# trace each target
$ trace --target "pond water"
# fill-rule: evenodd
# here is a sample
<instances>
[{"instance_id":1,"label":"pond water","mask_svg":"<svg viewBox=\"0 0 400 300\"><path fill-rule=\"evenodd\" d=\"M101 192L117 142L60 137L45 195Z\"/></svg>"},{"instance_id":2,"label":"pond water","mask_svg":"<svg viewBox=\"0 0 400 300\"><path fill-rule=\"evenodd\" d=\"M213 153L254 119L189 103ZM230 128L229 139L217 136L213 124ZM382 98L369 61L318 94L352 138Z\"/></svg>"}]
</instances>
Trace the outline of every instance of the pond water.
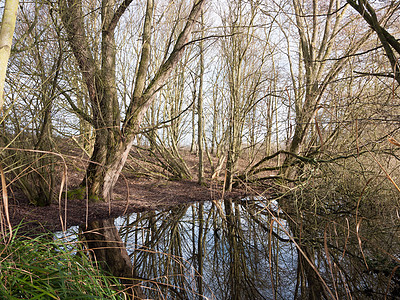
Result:
<instances>
[{"instance_id":1,"label":"pond water","mask_svg":"<svg viewBox=\"0 0 400 300\"><path fill-rule=\"evenodd\" d=\"M379 231L372 232L369 225L361 226L363 230L361 235L360 226L345 214L330 219L331 215L298 213L294 216L283 212L278 206L277 202L251 198L234 202L228 200L180 206L168 211L137 213L113 220L135 270L136 275L141 279L141 288L147 298L154 299L360 299L400 299L400 279L398 257L398 235L393 237L393 229L387 237L384 228L379 228L380 237L375 236ZM77 232L79 228L71 228L70 232Z\"/></svg>"}]
</instances>

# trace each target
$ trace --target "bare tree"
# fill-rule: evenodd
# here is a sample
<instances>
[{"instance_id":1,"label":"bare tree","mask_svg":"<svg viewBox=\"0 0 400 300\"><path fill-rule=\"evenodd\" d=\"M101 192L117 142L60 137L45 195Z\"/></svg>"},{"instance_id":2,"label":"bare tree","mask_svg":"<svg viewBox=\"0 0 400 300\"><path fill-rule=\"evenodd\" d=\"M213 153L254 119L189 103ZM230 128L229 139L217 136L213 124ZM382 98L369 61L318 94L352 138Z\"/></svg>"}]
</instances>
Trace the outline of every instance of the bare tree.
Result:
<instances>
[{"instance_id":1,"label":"bare tree","mask_svg":"<svg viewBox=\"0 0 400 300\"><path fill-rule=\"evenodd\" d=\"M226 182L225 187L228 191L232 188L233 180L237 173L237 163L242 151L243 134L247 116L253 110L259 101L265 97L262 93L264 87L268 82L265 70L266 62L265 44L269 42L265 36L260 37L257 32L257 27L256 23L259 12L257 4L252 2L244 4L241 0L229 6L229 15L227 15L225 22L226 34L227 38L223 40L222 47L222 51L225 61L225 67L228 91L227 118L226 138L225 141L227 146L226 177Z\"/></svg>"},{"instance_id":2,"label":"bare tree","mask_svg":"<svg viewBox=\"0 0 400 300\"><path fill-rule=\"evenodd\" d=\"M204 56L204 41L203 43L204 35L204 14L202 11L201 18L201 37L199 53L200 52L199 70L200 68L199 77L199 90L197 106L198 124L197 128L198 137L197 135L199 165L198 168L198 183L203 184L204 169L203 158L204 151L203 142L203 137L204 133L203 126L204 119L203 108L203 100L204 78L204 71L205 67Z\"/></svg>"},{"instance_id":3,"label":"bare tree","mask_svg":"<svg viewBox=\"0 0 400 300\"><path fill-rule=\"evenodd\" d=\"M42 151L54 151L53 130L53 120L52 116L55 112L56 100L59 95L57 86L62 74L62 64L64 60L63 51L63 43L53 29L57 27L47 6L36 3L21 5L20 20L15 33L16 42L13 48L13 54L10 59L11 67L7 82L10 91L7 103L8 116L5 120L10 133L3 136L3 141L17 148L36 150L31 152L18 151L8 152L4 155L8 165L16 165L11 171L17 179L17 183L31 203L40 206L49 205L54 197L54 187L57 180L55 173L55 161L52 155L40 153ZM39 14L43 22L38 22ZM18 100L12 102L13 98Z\"/></svg>"},{"instance_id":4,"label":"bare tree","mask_svg":"<svg viewBox=\"0 0 400 300\"><path fill-rule=\"evenodd\" d=\"M317 1L313 1L311 6L307 8L305 4L297 0L293 0L293 6L295 14L295 26L297 27L299 40L299 56L298 79L292 73L292 78L294 89L294 104L296 115L294 133L288 149L289 152L295 155L302 153L305 141L314 117L318 110L325 90L331 81L338 76L339 72L345 67L346 57L355 53L370 35L370 31L365 32L357 40L353 41L343 50L344 54L342 59L338 59L328 64L334 48L334 43L343 27L346 26L346 22L342 22L345 12L345 8L341 8L339 1L331 0L327 3L322 4ZM285 172L287 177L292 177L293 168L289 167L295 159L293 155L288 155L285 160L284 165L287 167ZM319 17L322 13L323 18Z\"/></svg>"},{"instance_id":5,"label":"bare tree","mask_svg":"<svg viewBox=\"0 0 400 300\"><path fill-rule=\"evenodd\" d=\"M137 71L133 95L125 113L125 116L121 126L121 113L119 109L118 98L116 86L116 69L115 62L116 52L115 31L118 23L132 1L127 0L119 4L114 0L103 0L101 4L102 31L101 48L101 65L97 64L87 39L84 24L83 3L78 0L59 0L61 16L67 32L69 42L87 87L93 113L92 124L97 132L91 162L87 169L87 182L82 183L88 186L90 200L100 199L107 200L111 199L112 190L126 161L144 114L154 99L154 95L163 85L181 58L184 50L196 21L205 2L204 0L196 0L187 18L186 24L177 39L173 48L155 73L154 77L146 85L150 55L150 43L154 4L152 0L147 1L143 30L141 56Z\"/></svg>"}]
</instances>

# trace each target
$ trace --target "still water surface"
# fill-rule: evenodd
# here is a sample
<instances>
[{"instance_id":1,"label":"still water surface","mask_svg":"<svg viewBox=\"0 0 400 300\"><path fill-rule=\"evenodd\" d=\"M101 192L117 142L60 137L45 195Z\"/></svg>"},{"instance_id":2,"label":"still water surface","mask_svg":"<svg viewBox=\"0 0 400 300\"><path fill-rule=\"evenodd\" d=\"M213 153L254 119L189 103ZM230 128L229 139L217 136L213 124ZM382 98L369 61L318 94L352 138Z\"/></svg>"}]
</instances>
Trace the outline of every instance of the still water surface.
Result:
<instances>
[{"instance_id":1,"label":"still water surface","mask_svg":"<svg viewBox=\"0 0 400 300\"><path fill-rule=\"evenodd\" d=\"M365 236L361 236L359 227L356 223L352 224L348 214L337 215L297 213L293 216L283 212L278 206L277 202L250 198L235 202L228 200L180 206L168 211L137 213L115 219L114 223L124 244L138 275L142 280L142 290L151 299L316 299L400 299L400 270L397 258L399 253L398 242L399 236L393 238L393 230L388 237L380 226L380 239L374 234L368 236L371 227L365 226ZM78 231L78 228L71 228L70 232Z\"/></svg>"}]
</instances>

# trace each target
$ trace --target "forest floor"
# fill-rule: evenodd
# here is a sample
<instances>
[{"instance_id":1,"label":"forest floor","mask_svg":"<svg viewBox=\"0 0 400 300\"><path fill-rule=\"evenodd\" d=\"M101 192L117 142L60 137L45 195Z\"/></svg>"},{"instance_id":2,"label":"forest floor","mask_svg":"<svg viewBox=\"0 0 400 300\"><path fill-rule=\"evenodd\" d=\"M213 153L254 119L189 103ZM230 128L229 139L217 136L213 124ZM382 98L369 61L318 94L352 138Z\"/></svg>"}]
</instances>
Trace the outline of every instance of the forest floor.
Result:
<instances>
[{"instance_id":1,"label":"forest floor","mask_svg":"<svg viewBox=\"0 0 400 300\"><path fill-rule=\"evenodd\" d=\"M64 192L61 201L56 201L49 206L43 207L36 207L32 205L18 188L14 188L9 191L9 212L12 225L16 226L22 222L23 227L20 231L33 233L64 230L71 226L84 225L92 221L100 219L115 218L122 215L137 212L171 209L175 206L202 201L222 200L228 198L236 200L258 193L249 186L245 185L235 188L230 192L223 192L224 170L217 180L206 179L205 185L199 185L196 178L198 157L188 151L184 151L184 159L194 177L192 180L177 180L173 181L145 176L138 176L134 172L125 170L119 180L113 192L113 199L109 202L92 203L84 199L67 198ZM77 187L84 177L84 171L85 163L76 159L67 159L67 189L71 190ZM205 178L210 178L211 171L209 163L205 163ZM243 169L246 163L242 160L239 164L239 169ZM78 157L77 152L71 154L69 150L69 158Z\"/></svg>"}]
</instances>

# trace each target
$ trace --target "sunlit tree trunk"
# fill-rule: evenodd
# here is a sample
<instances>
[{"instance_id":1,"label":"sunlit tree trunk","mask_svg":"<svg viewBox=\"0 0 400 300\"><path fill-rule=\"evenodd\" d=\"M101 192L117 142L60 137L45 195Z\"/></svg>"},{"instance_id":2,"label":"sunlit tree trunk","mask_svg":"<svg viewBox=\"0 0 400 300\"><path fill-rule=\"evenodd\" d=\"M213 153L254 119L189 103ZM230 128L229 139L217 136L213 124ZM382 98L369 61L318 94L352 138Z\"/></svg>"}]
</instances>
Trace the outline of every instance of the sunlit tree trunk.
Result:
<instances>
[{"instance_id":1,"label":"sunlit tree trunk","mask_svg":"<svg viewBox=\"0 0 400 300\"><path fill-rule=\"evenodd\" d=\"M198 128L197 132L198 134L197 138L199 159L198 164L199 164L198 169L198 183L201 184L203 183L204 170L203 157L204 152L203 145L203 134L204 136L203 127L203 92L204 70L204 45L203 41L204 37L204 26L203 11L201 17L201 22L202 26L201 33L200 50L199 48L200 54L200 60L199 64L200 64L199 84L198 103L197 108L198 118L198 122L197 126Z\"/></svg>"},{"instance_id":2,"label":"sunlit tree trunk","mask_svg":"<svg viewBox=\"0 0 400 300\"><path fill-rule=\"evenodd\" d=\"M4 102L4 89L8 60L10 56L11 50L12 40L15 28L19 0L6 0L4 8L1 26L0 31L0 125L2 122L2 117ZM8 205L6 197L7 195L6 189L6 185L4 177L3 169L0 164L0 170L2 174L2 201L0 205L0 213L1 233L4 234L3 227L3 218L5 214L9 227L10 231L10 238L12 235L12 228L9 219Z\"/></svg>"},{"instance_id":3,"label":"sunlit tree trunk","mask_svg":"<svg viewBox=\"0 0 400 300\"><path fill-rule=\"evenodd\" d=\"M4 103L4 87L6 75L7 66L11 51L12 41L13 36L15 28L17 14L19 1L17 0L6 0L5 3L2 20L0 31L0 112L2 112Z\"/></svg>"}]
</instances>

